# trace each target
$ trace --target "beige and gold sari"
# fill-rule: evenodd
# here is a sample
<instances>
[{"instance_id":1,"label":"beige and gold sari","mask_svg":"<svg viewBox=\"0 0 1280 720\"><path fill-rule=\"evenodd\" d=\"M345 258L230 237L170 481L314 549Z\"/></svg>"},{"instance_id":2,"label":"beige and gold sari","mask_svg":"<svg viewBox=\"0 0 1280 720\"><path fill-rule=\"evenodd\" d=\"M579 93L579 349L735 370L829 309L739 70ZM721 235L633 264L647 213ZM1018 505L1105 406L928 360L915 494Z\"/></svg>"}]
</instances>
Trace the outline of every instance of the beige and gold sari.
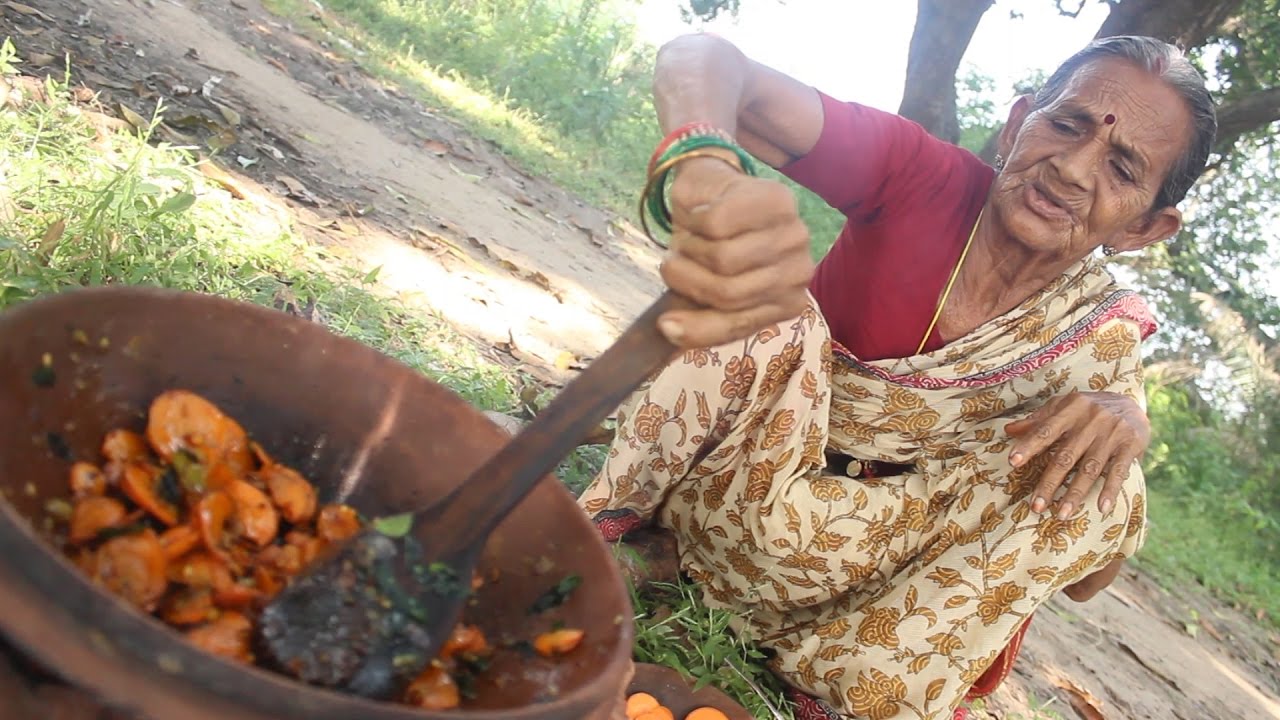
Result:
<instances>
[{"instance_id":1,"label":"beige and gold sari","mask_svg":"<svg viewBox=\"0 0 1280 720\"><path fill-rule=\"evenodd\" d=\"M1112 511L1098 512L1096 486L1075 516L1066 520L1031 512L1028 499L1044 460L1014 470L1008 459L1012 441L1002 428L1057 395L1078 391L1110 391L1144 400L1138 342L1153 329L1145 303L1087 260L1017 308L939 351L899 360L862 362L834 344L815 305L795 319L732 345L687 353L636 394L619 415L618 435L605 466L579 502L611 538L652 520L676 532L682 569L702 587L707 604L731 610L741 618L738 628L775 653L773 668L793 686L828 703L839 715L877 720L948 717L973 682L986 670L1032 611L1059 589L1142 545L1145 522L1143 477L1133 468ZM870 471L883 463L898 467L889 477ZM853 470L826 462L834 454Z\"/></svg>"}]
</instances>

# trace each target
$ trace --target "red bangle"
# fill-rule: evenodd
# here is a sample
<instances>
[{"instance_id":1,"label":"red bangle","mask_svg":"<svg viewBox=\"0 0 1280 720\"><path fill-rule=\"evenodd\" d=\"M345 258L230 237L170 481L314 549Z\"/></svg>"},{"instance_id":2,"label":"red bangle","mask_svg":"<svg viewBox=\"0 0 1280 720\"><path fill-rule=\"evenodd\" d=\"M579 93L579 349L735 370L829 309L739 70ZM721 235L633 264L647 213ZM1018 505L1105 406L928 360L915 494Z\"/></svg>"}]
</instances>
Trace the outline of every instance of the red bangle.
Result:
<instances>
[{"instance_id":1,"label":"red bangle","mask_svg":"<svg viewBox=\"0 0 1280 720\"><path fill-rule=\"evenodd\" d=\"M652 155L648 164L648 172L651 174L665 152L675 143L686 137L697 135L707 135L719 137L729 142L734 142L734 138L727 132L709 123L703 122L689 122L677 128L667 135L657 147Z\"/></svg>"}]
</instances>

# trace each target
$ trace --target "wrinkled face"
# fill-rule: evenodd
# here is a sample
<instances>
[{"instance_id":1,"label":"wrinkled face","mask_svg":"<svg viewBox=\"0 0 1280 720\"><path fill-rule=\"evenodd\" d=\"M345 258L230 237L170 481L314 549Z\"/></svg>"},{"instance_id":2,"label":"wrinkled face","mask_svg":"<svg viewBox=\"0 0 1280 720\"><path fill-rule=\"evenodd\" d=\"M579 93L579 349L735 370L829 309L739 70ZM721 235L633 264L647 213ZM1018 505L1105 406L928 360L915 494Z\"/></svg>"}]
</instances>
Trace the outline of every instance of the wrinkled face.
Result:
<instances>
[{"instance_id":1,"label":"wrinkled face","mask_svg":"<svg viewBox=\"0 0 1280 720\"><path fill-rule=\"evenodd\" d=\"M1094 61L1078 70L1056 102L1019 118L1017 107L1002 141L1008 162L995 184L992 205L1002 226L1017 241L1035 251L1073 261L1086 256L1103 244L1132 251L1165 239L1178 230L1180 217L1175 209L1151 209L1162 182L1191 139L1192 118L1183 100L1168 85L1131 63L1116 58Z\"/></svg>"}]
</instances>

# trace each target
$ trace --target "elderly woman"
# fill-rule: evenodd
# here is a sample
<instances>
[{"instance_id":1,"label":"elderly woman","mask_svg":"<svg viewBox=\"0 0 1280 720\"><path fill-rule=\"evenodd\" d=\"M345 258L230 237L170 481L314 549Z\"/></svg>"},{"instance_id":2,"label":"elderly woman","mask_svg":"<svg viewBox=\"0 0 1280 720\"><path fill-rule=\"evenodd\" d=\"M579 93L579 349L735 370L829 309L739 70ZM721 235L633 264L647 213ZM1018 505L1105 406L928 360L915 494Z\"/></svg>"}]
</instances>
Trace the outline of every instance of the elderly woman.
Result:
<instances>
[{"instance_id":1,"label":"elderly woman","mask_svg":"<svg viewBox=\"0 0 1280 720\"><path fill-rule=\"evenodd\" d=\"M1095 256L1138 251L1179 231L1178 203L1203 170L1217 125L1202 78L1174 47L1148 38L1118 37L1096 41L1064 63L1035 96L1018 99L1000 136L995 169L900 117L833 99L747 58L724 40L704 35L678 39L660 52L654 89L660 122L669 135L650 168L656 175L674 167L674 182L654 213L674 230L662 274L669 286L707 308L664 316L662 331L686 350L626 405L605 468L579 501L611 539L659 526L675 536L680 569L702 587L707 604L732 611L748 634L773 654L772 666L797 692L798 716L808 718L948 718L1017 635L1033 611L1060 589L1083 600L1109 583L1144 540L1144 482L1136 462L1148 442L1139 344L1155 327L1144 301L1118 285ZM847 225L815 274L794 199L783 185L740 171L751 163L743 149L811 189L847 217Z\"/></svg>"}]
</instances>

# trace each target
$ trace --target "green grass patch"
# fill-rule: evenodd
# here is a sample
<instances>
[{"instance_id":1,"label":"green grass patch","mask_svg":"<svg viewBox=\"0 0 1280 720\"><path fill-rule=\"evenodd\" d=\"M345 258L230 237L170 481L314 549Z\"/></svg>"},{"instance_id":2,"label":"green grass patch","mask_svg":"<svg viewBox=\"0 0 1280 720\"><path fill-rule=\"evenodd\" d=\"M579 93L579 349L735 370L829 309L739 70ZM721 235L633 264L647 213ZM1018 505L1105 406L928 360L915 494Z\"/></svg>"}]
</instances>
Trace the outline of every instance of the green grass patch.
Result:
<instances>
[{"instance_id":1,"label":"green grass patch","mask_svg":"<svg viewBox=\"0 0 1280 720\"><path fill-rule=\"evenodd\" d=\"M494 144L520 167L575 193L589 203L635 221L647 158L661 138L651 98L654 48L640 44L622 5L596 0L479 0L462 4L445 0L332 0L321 17L306 0L266 0L269 9L294 21L298 27L332 46L373 76L392 83ZM840 231L845 218L812 193L766 167L763 175L786 183L796 195L801 216L810 230L814 258L824 255Z\"/></svg>"},{"instance_id":2,"label":"green grass patch","mask_svg":"<svg viewBox=\"0 0 1280 720\"><path fill-rule=\"evenodd\" d=\"M269 305L289 301L299 305L314 304L329 328L379 349L451 388L480 408L506 410L516 406L512 379L498 366L487 362L440 318L411 310L375 294L369 275L333 265L294 232L286 213L234 197L220 187L206 181L186 148L149 144L146 129L134 135L98 132L79 107L68 100L65 87L49 82L50 103L0 111L0 307L69 288L117 283L166 287Z\"/></svg>"},{"instance_id":3,"label":"green grass patch","mask_svg":"<svg viewBox=\"0 0 1280 720\"><path fill-rule=\"evenodd\" d=\"M730 623L734 616L731 612L708 608L700 600L701 591L694 585L682 583L675 585L661 584L642 594L633 593L633 602L637 611L635 660L673 668L692 680L696 690L712 684L748 709L754 718L793 718L792 707L784 698L782 682L766 668L764 654L745 639L733 633Z\"/></svg>"},{"instance_id":4,"label":"green grass patch","mask_svg":"<svg viewBox=\"0 0 1280 720\"><path fill-rule=\"evenodd\" d=\"M1276 558L1280 556L1280 533L1262 526L1239 506L1245 500L1241 497L1193 495L1167 491L1149 486L1149 514L1151 529L1145 548L1135 558L1138 565L1151 571L1164 585L1184 590L1188 587L1201 588L1251 614L1261 611L1266 621L1274 627L1280 627L1280 575L1277 571Z\"/></svg>"}]
</instances>

